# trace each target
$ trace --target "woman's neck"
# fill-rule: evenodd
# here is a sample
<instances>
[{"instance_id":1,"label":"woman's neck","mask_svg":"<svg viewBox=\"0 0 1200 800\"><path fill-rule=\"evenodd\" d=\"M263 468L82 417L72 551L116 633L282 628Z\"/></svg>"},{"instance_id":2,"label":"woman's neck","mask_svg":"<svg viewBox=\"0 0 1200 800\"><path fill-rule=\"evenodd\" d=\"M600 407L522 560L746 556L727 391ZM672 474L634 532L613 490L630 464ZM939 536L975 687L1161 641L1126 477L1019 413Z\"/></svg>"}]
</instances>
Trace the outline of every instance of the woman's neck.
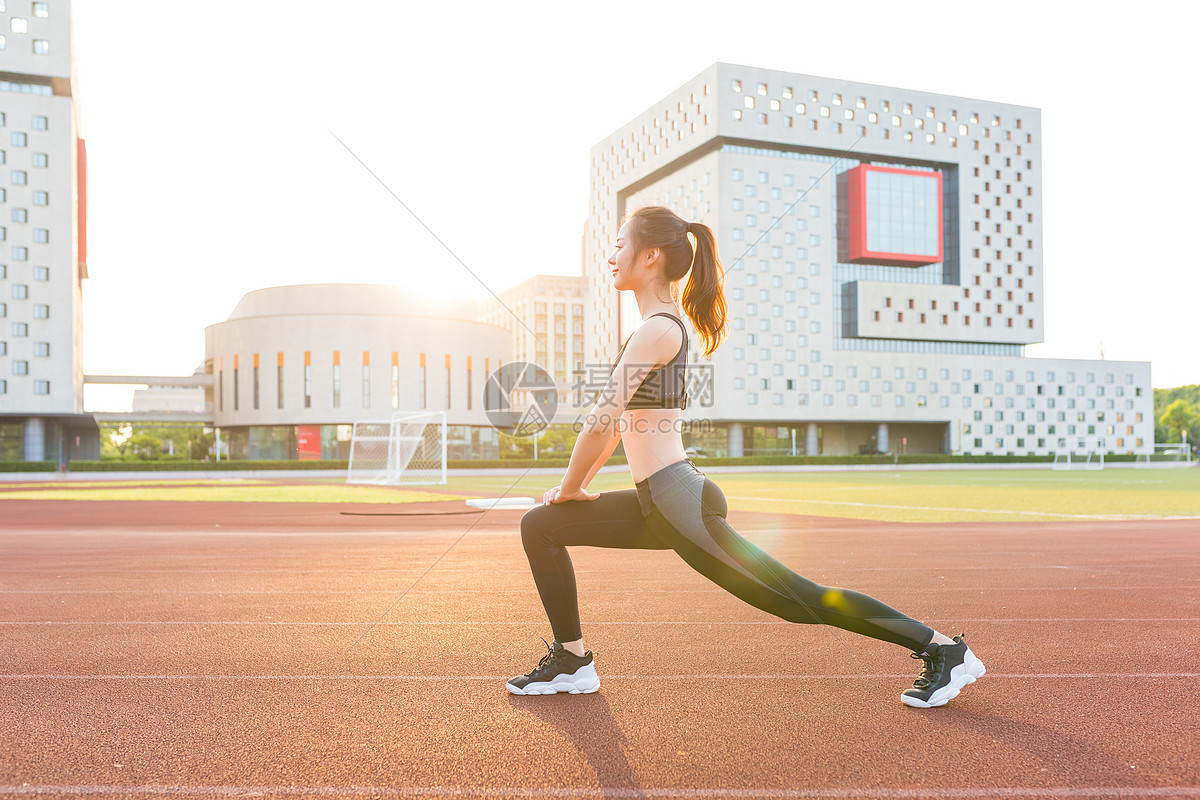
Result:
<instances>
[{"instance_id":1,"label":"woman's neck","mask_svg":"<svg viewBox=\"0 0 1200 800\"><path fill-rule=\"evenodd\" d=\"M661 284L647 284L633 289L640 317L644 319L655 313L667 312L679 316L678 308L673 298L673 294L668 287ZM670 299L663 301L664 293Z\"/></svg>"}]
</instances>

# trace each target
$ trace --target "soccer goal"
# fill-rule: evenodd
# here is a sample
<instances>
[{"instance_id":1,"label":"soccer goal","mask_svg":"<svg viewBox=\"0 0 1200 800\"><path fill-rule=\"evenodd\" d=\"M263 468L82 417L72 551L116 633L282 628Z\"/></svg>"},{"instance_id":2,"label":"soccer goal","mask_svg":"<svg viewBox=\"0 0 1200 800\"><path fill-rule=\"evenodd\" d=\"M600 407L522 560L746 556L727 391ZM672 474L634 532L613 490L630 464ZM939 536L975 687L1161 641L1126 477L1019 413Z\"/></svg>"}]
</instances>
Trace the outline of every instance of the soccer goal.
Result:
<instances>
[{"instance_id":1,"label":"soccer goal","mask_svg":"<svg viewBox=\"0 0 1200 800\"><path fill-rule=\"evenodd\" d=\"M355 421L350 451L347 483L397 485L447 484L447 428L445 411L427 412L397 412L388 420Z\"/></svg>"},{"instance_id":2,"label":"soccer goal","mask_svg":"<svg viewBox=\"0 0 1200 800\"><path fill-rule=\"evenodd\" d=\"M1104 439L1093 439L1085 437L1070 437L1068 438L1059 438L1056 446L1052 468L1058 470L1082 469L1087 470L1104 470L1105 443Z\"/></svg>"},{"instance_id":3,"label":"soccer goal","mask_svg":"<svg viewBox=\"0 0 1200 800\"><path fill-rule=\"evenodd\" d=\"M1160 465L1165 466L1188 466L1191 462L1191 455L1190 446L1186 443L1173 443L1171 444L1154 444L1152 453L1138 453L1136 460L1136 466Z\"/></svg>"}]
</instances>

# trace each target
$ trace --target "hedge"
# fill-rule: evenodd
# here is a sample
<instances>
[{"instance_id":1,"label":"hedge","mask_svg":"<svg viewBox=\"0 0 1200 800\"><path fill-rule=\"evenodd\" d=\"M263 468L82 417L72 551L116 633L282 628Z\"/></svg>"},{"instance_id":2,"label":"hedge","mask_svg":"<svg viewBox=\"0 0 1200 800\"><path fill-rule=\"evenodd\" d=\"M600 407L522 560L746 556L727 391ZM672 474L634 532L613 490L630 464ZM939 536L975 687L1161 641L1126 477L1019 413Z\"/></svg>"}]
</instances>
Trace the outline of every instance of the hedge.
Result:
<instances>
[{"instance_id":1,"label":"hedge","mask_svg":"<svg viewBox=\"0 0 1200 800\"><path fill-rule=\"evenodd\" d=\"M164 471L234 471L257 470L346 470L349 462L342 460L317 461L303 460L259 461L233 461L227 460L219 462L188 460L163 460L129 461L118 460L86 461L79 460L69 462L69 471L76 472Z\"/></svg>"},{"instance_id":2,"label":"hedge","mask_svg":"<svg viewBox=\"0 0 1200 800\"><path fill-rule=\"evenodd\" d=\"M17 462L0 461L0 472L57 472L57 463L53 461Z\"/></svg>"},{"instance_id":3,"label":"hedge","mask_svg":"<svg viewBox=\"0 0 1200 800\"><path fill-rule=\"evenodd\" d=\"M867 455L813 456L766 455L739 457L692 457L697 466L881 465L949 463L1051 463L1055 457L1046 455L970 455L936 454L890 455L871 454ZM313 461L307 460L255 461L228 461L163 460L129 461L119 460L85 461L71 461L67 468L72 472L191 471L306 470L347 470L348 462L344 460ZM529 457L518 459L454 459L447 462L448 469L548 468L567 467L570 457L566 452L541 457L536 463ZM58 466L52 461L35 462L0 462L0 472L56 472ZM1138 457L1131 454L1107 454L1104 459L1109 462L1133 462ZM614 456L606 463L617 465L628 463L624 457ZM1175 461L1174 457L1151 455L1152 461Z\"/></svg>"}]
</instances>

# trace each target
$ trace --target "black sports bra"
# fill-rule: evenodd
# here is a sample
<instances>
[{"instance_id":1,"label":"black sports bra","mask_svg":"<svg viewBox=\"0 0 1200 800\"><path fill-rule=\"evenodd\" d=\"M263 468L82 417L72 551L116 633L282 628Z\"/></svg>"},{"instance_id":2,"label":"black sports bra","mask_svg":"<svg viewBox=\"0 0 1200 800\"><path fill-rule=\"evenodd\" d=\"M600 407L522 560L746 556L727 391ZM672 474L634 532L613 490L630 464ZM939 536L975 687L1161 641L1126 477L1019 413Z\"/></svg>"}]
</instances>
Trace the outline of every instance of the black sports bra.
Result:
<instances>
[{"instance_id":1,"label":"black sports bra","mask_svg":"<svg viewBox=\"0 0 1200 800\"><path fill-rule=\"evenodd\" d=\"M663 311L650 316L667 316L679 325L683 334L683 339L680 349L670 362L649 372L643 380L627 405L627 409L674 408L685 409L687 401L686 386L686 373L687 331L681 320L673 315ZM618 362L626 345L622 345L617 357ZM610 374L615 370L616 362Z\"/></svg>"}]
</instances>

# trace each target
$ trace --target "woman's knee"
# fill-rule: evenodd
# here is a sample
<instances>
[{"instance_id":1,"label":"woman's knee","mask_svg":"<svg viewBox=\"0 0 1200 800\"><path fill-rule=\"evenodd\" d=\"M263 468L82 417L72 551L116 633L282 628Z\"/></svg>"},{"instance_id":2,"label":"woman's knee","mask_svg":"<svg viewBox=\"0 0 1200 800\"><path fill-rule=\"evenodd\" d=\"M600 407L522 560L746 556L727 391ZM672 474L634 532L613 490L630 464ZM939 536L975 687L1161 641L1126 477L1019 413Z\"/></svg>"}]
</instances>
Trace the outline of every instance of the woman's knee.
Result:
<instances>
[{"instance_id":1,"label":"woman's knee","mask_svg":"<svg viewBox=\"0 0 1200 800\"><path fill-rule=\"evenodd\" d=\"M522 516L520 526L522 541L524 548L528 552L532 549L546 546L546 535L551 528L550 520L547 519L552 508L551 506L538 506L528 511Z\"/></svg>"}]
</instances>

